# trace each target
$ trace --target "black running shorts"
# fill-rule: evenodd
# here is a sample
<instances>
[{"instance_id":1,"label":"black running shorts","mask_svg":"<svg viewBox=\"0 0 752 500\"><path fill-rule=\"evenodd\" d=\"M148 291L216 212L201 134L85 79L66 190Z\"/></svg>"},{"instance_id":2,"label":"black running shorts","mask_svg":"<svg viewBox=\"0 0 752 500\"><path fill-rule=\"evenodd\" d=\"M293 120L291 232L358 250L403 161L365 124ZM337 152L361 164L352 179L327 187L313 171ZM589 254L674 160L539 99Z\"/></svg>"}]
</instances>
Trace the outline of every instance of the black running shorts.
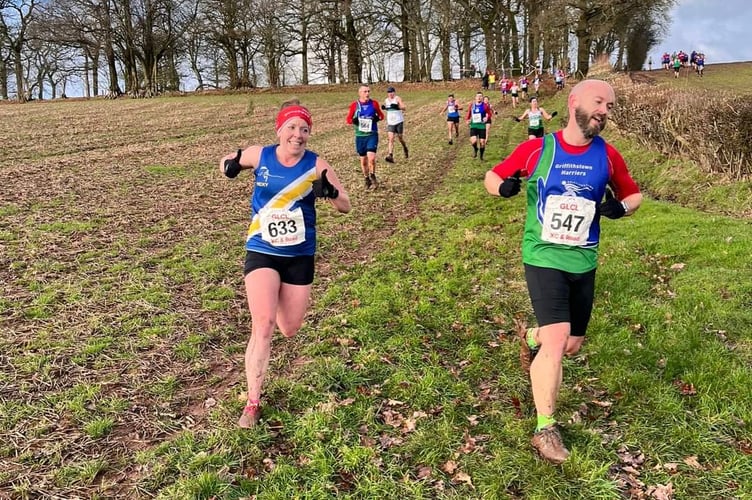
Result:
<instances>
[{"instance_id":1,"label":"black running shorts","mask_svg":"<svg viewBox=\"0 0 752 500\"><path fill-rule=\"evenodd\" d=\"M595 281L595 269L585 273L570 273L555 269L538 267L525 264L525 275L532 306L539 326L565 322L571 325L570 335L575 336L584 336L591 316L594 297Z\"/></svg>"},{"instance_id":2,"label":"black running shorts","mask_svg":"<svg viewBox=\"0 0 752 500\"><path fill-rule=\"evenodd\" d=\"M244 268L244 276L257 269L264 268L270 268L276 271L280 276L281 282L294 285L308 285L313 282L314 274L314 256L306 256L286 257L264 254L247 250Z\"/></svg>"}]
</instances>

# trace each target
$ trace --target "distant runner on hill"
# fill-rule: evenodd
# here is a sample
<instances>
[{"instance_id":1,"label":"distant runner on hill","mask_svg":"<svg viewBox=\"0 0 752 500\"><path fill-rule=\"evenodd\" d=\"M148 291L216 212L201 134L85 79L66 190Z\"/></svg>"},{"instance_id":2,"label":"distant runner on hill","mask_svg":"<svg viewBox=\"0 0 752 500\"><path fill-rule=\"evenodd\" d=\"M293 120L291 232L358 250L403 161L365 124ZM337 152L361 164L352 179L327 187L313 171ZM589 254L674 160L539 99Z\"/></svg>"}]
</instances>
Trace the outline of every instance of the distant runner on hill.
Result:
<instances>
[{"instance_id":1,"label":"distant runner on hill","mask_svg":"<svg viewBox=\"0 0 752 500\"><path fill-rule=\"evenodd\" d=\"M497 114L492 105L488 96L483 96L483 103L487 106L488 110L488 116L486 122L486 132L485 145L487 146L488 142L490 138L490 131L492 123L493 116Z\"/></svg>"},{"instance_id":2,"label":"distant runner on hill","mask_svg":"<svg viewBox=\"0 0 752 500\"><path fill-rule=\"evenodd\" d=\"M705 62L705 58L704 53L700 53L696 55L695 60L696 71L699 77L703 77L704 68Z\"/></svg>"},{"instance_id":3,"label":"distant runner on hill","mask_svg":"<svg viewBox=\"0 0 752 500\"><path fill-rule=\"evenodd\" d=\"M398 139L402 146L405 159L409 158L409 151L404 136L404 112L406 107L401 97L396 94L396 89L392 86L387 87L387 95L381 108L386 111L386 116L388 139L387 157L384 160L390 163L394 163L394 159L393 154L395 138Z\"/></svg>"},{"instance_id":4,"label":"distant runner on hill","mask_svg":"<svg viewBox=\"0 0 752 500\"><path fill-rule=\"evenodd\" d=\"M671 61L671 57L669 53L668 52L664 52L662 56L661 62L663 67L665 70L669 70L670 68Z\"/></svg>"},{"instance_id":5,"label":"distant runner on hill","mask_svg":"<svg viewBox=\"0 0 752 500\"><path fill-rule=\"evenodd\" d=\"M459 134L459 123L461 106L459 102L455 99L454 94L449 94L445 105L440 114L446 113L447 120L448 140L449 145L453 145L453 133L455 138L457 138Z\"/></svg>"},{"instance_id":6,"label":"distant runner on hill","mask_svg":"<svg viewBox=\"0 0 752 500\"><path fill-rule=\"evenodd\" d=\"M466 121L470 128L470 142L474 151L473 158L477 157L480 150L480 159L483 160L485 150L486 136L486 122L489 116L490 111L488 107L483 101L483 92L477 92L474 100L468 107Z\"/></svg>"},{"instance_id":7,"label":"distant runner on hill","mask_svg":"<svg viewBox=\"0 0 752 500\"><path fill-rule=\"evenodd\" d=\"M538 106L538 101L536 97L532 97L530 100L530 108L525 111L520 117L513 117L515 121L520 122L526 118L528 119L528 139L540 138L544 136L543 118L549 121L558 114L557 110L550 114L543 108Z\"/></svg>"},{"instance_id":8,"label":"distant runner on hill","mask_svg":"<svg viewBox=\"0 0 752 500\"><path fill-rule=\"evenodd\" d=\"M346 123L354 126L355 138L355 148L360 160L361 168L364 178L366 189L375 188L379 185L376 175L376 155L378 144L378 130L377 123L385 118L378 102L370 98L370 87L366 85L361 85L358 90L358 99L351 103L346 118Z\"/></svg>"}]
</instances>

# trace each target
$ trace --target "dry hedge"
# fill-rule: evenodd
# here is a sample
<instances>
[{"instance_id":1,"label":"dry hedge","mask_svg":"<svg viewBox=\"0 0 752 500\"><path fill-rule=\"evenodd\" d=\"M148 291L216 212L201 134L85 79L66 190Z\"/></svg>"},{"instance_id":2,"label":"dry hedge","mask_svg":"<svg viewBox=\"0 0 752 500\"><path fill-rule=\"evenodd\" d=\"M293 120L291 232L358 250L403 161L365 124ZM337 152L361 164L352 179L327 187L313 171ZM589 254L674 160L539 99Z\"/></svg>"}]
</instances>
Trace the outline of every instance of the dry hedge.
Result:
<instances>
[{"instance_id":1,"label":"dry hedge","mask_svg":"<svg viewBox=\"0 0 752 500\"><path fill-rule=\"evenodd\" d=\"M635 82L625 75L612 74L609 78L617 93L617 104L610 118L618 127L646 145L659 148L665 153L676 153L693 160L710 173L726 175L733 180L752 177L752 102L733 95L721 96L708 96L707 92L693 89L679 90L648 83Z\"/></svg>"}]
</instances>

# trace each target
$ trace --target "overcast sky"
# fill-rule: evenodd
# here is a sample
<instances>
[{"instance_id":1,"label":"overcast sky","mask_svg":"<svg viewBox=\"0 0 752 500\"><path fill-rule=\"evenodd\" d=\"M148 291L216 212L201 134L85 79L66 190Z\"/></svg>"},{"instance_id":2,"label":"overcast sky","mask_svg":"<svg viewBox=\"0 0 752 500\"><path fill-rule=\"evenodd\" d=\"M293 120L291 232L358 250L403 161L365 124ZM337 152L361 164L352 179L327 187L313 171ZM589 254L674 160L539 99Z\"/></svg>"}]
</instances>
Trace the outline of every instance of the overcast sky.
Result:
<instances>
[{"instance_id":1,"label":"overcast sky","mask_svg":"<svg viewBox=\"0 0 752 500\"><path fill-rule=\"evenodd\" d=\"M752 0L679 0L676 7L669 13L670 25L667 35L651 51L654 68L660 65L660 55L664 52L671 53L682 49L689 54L693 50L705 53L707 64L722 62L752 61L752 38L749 33L752 26Z\"/></svg>"}]
</instances>

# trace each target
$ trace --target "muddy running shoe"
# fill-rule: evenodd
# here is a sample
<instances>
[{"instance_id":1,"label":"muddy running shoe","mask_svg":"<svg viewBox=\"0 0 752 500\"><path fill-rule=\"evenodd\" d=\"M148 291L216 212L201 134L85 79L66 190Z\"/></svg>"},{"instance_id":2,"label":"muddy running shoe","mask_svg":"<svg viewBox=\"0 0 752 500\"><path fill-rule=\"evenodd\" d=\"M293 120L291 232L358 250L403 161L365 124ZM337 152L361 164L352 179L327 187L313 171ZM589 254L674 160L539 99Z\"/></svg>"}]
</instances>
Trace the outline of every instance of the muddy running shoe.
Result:
<instances>
[{"instance_id":1,"label":"muddy running shoe","mask_svg":"<svg viewBox=\"0 0 752 500\"><path fill-rule=\"evenodd\" d=\"M370 189L372 185L371 177L367 176L365 178L365 187L366 189Z\"/></svg>"},{"instance_id":2,"label":"muddy running shoe","mask_svg":"<svg viewBox=\"0 0 752 500\"><path fill-rule=\"evenodd\" d=\"M473 154L473 158L477 158L477 155L478 153L476 149Z\"/></svg>"},{"instance_id":3,"label":"muddy running shoe","mask_svg":"<svg viewBox=\"0 0 752 500\"><path fill-rule=\"evenodd\" d=\"M564 446L557 425L553 425L540 430L535 433L531 440L531 445L535 448L542 458L556 465L563 463L569 457L570 453Z\"/></svg>"},{"instance_id":4,"label":"muddy running shoe","mask_svg":"<svg viewBox=\"0 0 752 500\"><path fill-rule=\"evenodd\" d=\"M372 185L375 190L378 186L378 181L375 175L375 173L371 173L369 178Z\"/></svg>"},{"instance_id":5,"label":"muddy running shoe","mask_svg":"<svg viewBox=\"0 0 752 500\"><path fill-rule=\"evenodd\" d=\"M257 425L260 419L261 415L261 410L259 402L255 403L248 402L244 409L238 422L238 426L242 428L251 428Z\"/></svg>"},{"instance_id":6,"label":"muddy running shoe","mask_svg":"<svg viewBox=\"0 0 752 500\"><path fill-rule=\"evenodd\" d=\"M393 155L392 154L388 154L385 159L386 162L390 163L394 163Z\"/></svg>"},{"instance_id":7,"label":"muddy running shoe","mask_svg":"<svg viewBox=\"0 0 752 500\"><path fill-rule=\"evenodd\" d=\"M524 372L529 373L531 364L540 349L538 348L531 349L527 341L527 323L523 320L514 319L515 324L516 334L520 342L520 365Z\"/></svg>"},{"instance_id":8,"label":"muddy running shoe","mask_svg":"<svg viewBox=\"0 0 752 500\"><path fill-rule=\"evenodd\" d=\"M448 143L449 145L453 145L453 140L451 139L449 139Z\"/></svg>"},{"instance_id":9,"label":"muddy running shoe","mask_svg":"<svg viewBox=\"0 0 752 500\"><path fill-rule=\"evenodd\" d=\"M410 158L409 157L409 154L408 147L405 145L403 145L403 150L405 158L406 159Z\"/></svg>"}]
</instances>

